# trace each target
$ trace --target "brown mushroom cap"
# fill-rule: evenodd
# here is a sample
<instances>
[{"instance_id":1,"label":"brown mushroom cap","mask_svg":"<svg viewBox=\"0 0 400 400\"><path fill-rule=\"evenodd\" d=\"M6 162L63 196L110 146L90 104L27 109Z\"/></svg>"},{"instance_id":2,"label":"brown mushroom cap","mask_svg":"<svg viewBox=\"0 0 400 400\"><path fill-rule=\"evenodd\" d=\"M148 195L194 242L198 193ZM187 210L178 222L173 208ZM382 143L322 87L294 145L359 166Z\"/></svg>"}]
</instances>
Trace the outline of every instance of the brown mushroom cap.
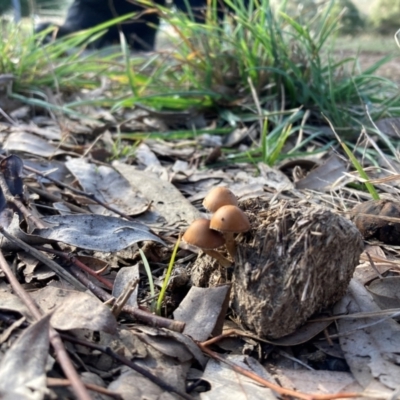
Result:
<instances>
[{"instance_id":1,"label":"brown mushroom cap","mask_svg":"<svg viewBox=\"0 0 400 400\"><path fill-rule=\"evenodd\" d=\"M193 222L186 231L182 238L183 241L189 244L191 244L202 249L214 249L219 247L225 244L225 240L223 236L219 233L214 230L210 229L210 220L204 219L198 219Z\"/></svg>"},{"instance_id":2,"label":"brown mushroom cap","mask_svg":"<svg viewBox=\"0 0 400 400\"><path fill-rule=\"evenodd\" d=\"M236 196L226 187L216 187L211 190L203 200L203 205L208 211L212 213L216 211L221 207L227 205L233 205L237 206L238 204Z\"/></svg>"},{"instance_id":3,"label":"brown mushroom cap","mask_svg":"<svg viewBox=\"0 0 400 400\"><path fill-rule=\"evenodd\" d=\"M239 207L232 205L223 206L216 211L212 217L210 223L210 228L217 231L224 233L234 233L247 232L250 228L250 223L247 216Z\"/></svg>"}]
</instances>

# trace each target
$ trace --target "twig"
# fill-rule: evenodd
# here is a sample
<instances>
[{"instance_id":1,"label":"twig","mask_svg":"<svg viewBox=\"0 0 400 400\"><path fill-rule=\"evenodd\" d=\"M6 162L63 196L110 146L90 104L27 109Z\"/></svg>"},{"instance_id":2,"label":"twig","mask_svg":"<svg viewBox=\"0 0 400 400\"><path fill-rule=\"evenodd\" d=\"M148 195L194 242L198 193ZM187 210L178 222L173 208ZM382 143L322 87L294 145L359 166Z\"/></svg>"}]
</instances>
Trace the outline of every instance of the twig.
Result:
<instances>
[{"instance_id":1,"label":"twig","mask_svg":"<svg viewBox=\"0 0 400 400\"><path fill-rule=\"evenodd\" d=\"M69 342L79 344L93 349L98 350L113 357L125 365L131 368L140 373L144 371L143 375L149 379L154 381L154 383L159 384L153 380L153 375L145 369L138 366L132 361L128 360L114 352L110 349L104 346L97 345L91 342L82 339L76 338L67 334L61 333L60 335L62 339L69 341ZM5 322L6 324L11 325L16 321L15 317L5 314L0 313L0 320ZM190 396L182 394L176 392L184 398L187 399L193 400ZM29 322L24 321L21 326L21 327L25 328L29 326ZM159 385L166 390L169 385L160 380L164 386ZM69 381L61 380L60 381L67 382ZM65 384L61 384L64 386Z\"/></svg>"},{"instance_id":2,"label":"twig","mask_svg":"<svg viewBox=\"0 0 400 400\"><path fill-rule=\"evenodd\" d=\"M54 271L57 274L63 278L77 289L77 290L84 291L87 289L79 281L70 274L63 268L55 262L44 255L38 250L12 235L5 230L3 226L0 226L0 231L7 239L21 248L21 249L30 254Z\"/></svg>"},{"instance_id":3,"label":"twig","mask_svg":"<svg viewBox=\"0 0 400 400\"><path fill-rule=\"evenodd\" d=\"M228 365L235 371L250 378L259 383L281 395L285 395L295 397L304 400L327 400L343 398L349 398L362 397L362 393L356 393L352 392L348 393L342 392L344 393L328 394L324 395L316 394L308 394L284 388L267 380L252 372L248 370L241 367L233 362L226 359L217 353L209 349L201 343L198 343L198 345L203 352L207 354L214 359L219 361Z\"/></svg>"},{"instance_id":4,"label":"twig","mask_svg":"<svg viewBox=\"0 0 400 400\"><path fill-rule=\"evenodd\" d=\"M79 400L91 400L91 398L82 382L69 357L62 342L58 333L52 328L50 328L49 337L51 343L57 356L57 359L61 366L66 376L70 381L76 395ZM17 294L27 307L35 319L39 320L42 316L41 312L31 297L25 291L13 274L1 251L0 252L0 267L10 283L15 293Z\"/></svg>"},{"instance_id":5,"label":"twig","mask_svg":"<svg viewBox=\"0 0 400 400\"><path fill-rule=\"evenodd\" d=\"M54 254L75 265L97 279L97 280L105 285L109 289L113 290L113 284L107 279L103 277L89 267L83 263L73 255L70 252L69 254L64 252L41 246L36 246L36 249L45 252L49 253Z\"/></svg>"},{"instance_id":6,"label":"twig","mask_svg":"<svg viewBox=\"0 0 400 400\"><path fill-rule=\"evenodd\" d=\"M144 376L148 379L156 384L166 391L175 393L187 400L193 400L193 398L189 395L180 391L164 381L160 378L152 374L151 372L120 355L111 350L109 347L98 345L83 339L73 337L65 334L61 334L62 338L65 340L96 350L108 355Z\"/></svg>"},{"instance_id":7,"label":"twig","mask_svg":"<svg viewBox=\"0 0 400 400\"><path fill-rule=\"evenodd\" d=\"M225 338L234 336L245 337L251 338L256 340L259 341L270 344L276 344L272 341L269 341L261 338L255 335L250 332L247 332L236 329L230 329L225 331L221 334L210 339L206 341L202 342L202 345L206 347L216 343L221 340Z\"/></svg>"},{"instance_id":8,"label":"twig","mask_svg":"<svg viewBox=\"0 0 400 400\"><path fill-rule=\"evenodd\" d=\"M109 396L118 400L123 400L123 397L119 393L113 392L103 387L89 383L84 383L85 387L90 390ZM70 381L66 379L56 378L49 378L48 376L47 381L47 387L62 387L71 386L71 382Z\"/></svg>"},{"instance_id":9,"label":"twig","mask_svg":"<svg viewBox=\"0 0 400 400\"><path fill-rule=\"evenodd\" d=\"M367 250L366 254L367 256L371 266L377 274L379 278L379 279L383 279L383 277L377 268L369 252Z\"/></svg>"},{"instance_id":10,"label":"twig","mask_svg":"<svg viewBox=\"0 0 400 400\"><path fill-rule=\"evenodd\" d=\"M123 291L113 304L111 308L111 311L115 317L116 318L117 318L123 309L132 294L135 290L139 282L139 278L127 283L123 290Z\"/></svg>"},{"instance_id":11,"label":"twig","mask_svg":"<svg viewBox=\"0 0 400 400\"><path fill-rule=\"evenodd\" d=\"M137 308L131 306L125 305L122 309L122 311L130 315L134 318L152 326L166 328L178 332L182 332L186 324L181 321L172 320L155 315ZM66 266L65 268L93 293L99 298L103 301L108 301L115 298L107 292L89 280L77 267L71 266Z\"/></svg>"}]
</instances>

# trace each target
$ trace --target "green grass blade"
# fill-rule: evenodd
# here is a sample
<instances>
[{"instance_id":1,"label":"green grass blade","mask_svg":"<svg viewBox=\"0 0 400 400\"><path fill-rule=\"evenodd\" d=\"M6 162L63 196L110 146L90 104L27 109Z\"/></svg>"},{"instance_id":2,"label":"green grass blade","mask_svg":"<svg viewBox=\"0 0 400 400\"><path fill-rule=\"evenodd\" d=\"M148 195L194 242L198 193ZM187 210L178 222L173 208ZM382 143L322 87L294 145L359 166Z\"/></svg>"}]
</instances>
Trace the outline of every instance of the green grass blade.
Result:
<instances>
[{"instance_id":1,"label":"green grass blade","mask_svg":"<svg viewBox=\"0 0 400 400\"><path fill-rule=\"evenodd\" d=\"M157 302L157 306L156 309L157 315L161 315L161 309L162 305L168 285L170 277L172 272L176 257L180 242L180 237L179 237L175 245L169 264L163 283Z\"/></svg>"}]
</instances>

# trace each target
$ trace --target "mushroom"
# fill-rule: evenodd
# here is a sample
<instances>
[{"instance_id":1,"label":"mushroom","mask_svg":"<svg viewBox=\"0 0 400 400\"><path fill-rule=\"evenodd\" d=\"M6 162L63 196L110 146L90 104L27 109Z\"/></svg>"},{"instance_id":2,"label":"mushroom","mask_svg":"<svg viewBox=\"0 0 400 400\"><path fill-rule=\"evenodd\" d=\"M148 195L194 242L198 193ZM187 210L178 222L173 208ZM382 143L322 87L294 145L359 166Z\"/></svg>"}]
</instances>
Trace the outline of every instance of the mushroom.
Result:
<instances>
[{"instance_id":1,"label":"mushroom","mask_svg":"<svg viewBox=\"0 0 400 400\"><path fill-rule=\"evenodd\" d=\"M210 228L217 231L222 233L225 238L227 251L234 260L236 253L236 248L234 238L234 234L237 233L247 232L250 228L250 223L247 216L239 207L232 205L225 205L218 209L214 214L211 219L210 224Z\"/></svg>"},{"instance_id":2,"label":"mushroom","mask_svg":"<svg viewBox=\"0 0 400 400\"><path fill-rule=\"evenodd\" d=\"M227 267L231 266L232 262L226 258L220 253L213 249L215 249L225 244L225 240L223 236L219 233L214 230L210 230L210 220L204 219L198 219L193 222L186 231L182 238L183 241L187 243L195 246L203 250L204 253L216 259L222 266Z\"/></svg>"},{"instance_id":3,"label":"mushroom","mask_svg":"<svg viewBox=\"0 0 400 400\"><path fill-rule=\"evenodd\" d=\"M227 205L233 205L238 206L237 198L228 188L220 186L221 187L216 187L210 191L204 199L202 203L205 209L212 213L216 212L220 207Z\"/></svg>"}]
</instances>

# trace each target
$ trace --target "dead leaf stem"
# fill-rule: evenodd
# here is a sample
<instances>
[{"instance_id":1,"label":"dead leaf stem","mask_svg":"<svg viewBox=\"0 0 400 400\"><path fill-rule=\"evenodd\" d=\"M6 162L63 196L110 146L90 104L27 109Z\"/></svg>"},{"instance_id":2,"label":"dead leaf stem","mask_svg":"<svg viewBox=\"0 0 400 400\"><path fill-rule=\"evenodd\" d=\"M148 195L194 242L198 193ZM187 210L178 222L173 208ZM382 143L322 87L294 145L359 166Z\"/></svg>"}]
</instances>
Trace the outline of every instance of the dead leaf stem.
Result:
<instances>
[{"instance_id":1,"label":"dead leaf stem","mask_svg":"<svg viewBox=\"0 0 400 400\"><path fill-rule=\"evenodd\" d=\"M72 363L68 355L57 331L50 327L49 337L52 345L57 356L57 359L61 366L66 376L71 383L76 395L79 400L92 400ZM0 252L0 267L6 276L14 291L17 294L27 307L35 319L39 320L43 315L33 300L20 284L12 272L1 250Z\"/></svg>"}]
</instances>

